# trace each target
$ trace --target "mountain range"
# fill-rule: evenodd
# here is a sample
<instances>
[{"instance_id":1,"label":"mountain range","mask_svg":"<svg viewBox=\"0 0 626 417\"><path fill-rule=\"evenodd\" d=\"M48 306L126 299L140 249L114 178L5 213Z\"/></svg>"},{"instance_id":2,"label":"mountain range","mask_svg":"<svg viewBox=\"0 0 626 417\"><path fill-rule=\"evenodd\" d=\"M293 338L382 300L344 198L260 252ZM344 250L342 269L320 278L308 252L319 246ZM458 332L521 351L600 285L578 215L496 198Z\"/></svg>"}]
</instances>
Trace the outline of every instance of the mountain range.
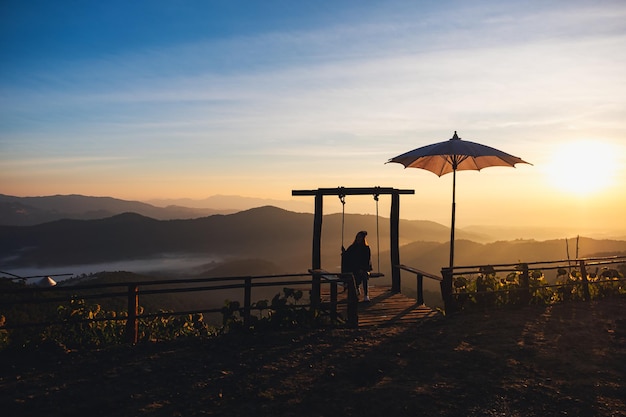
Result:
<instances>
[{"instance_id":1,"label":"mountain range","mask_svg":"<svg viewBox=\"0 0 626 417\"><path fill-rule=\"evenodd\" d=\"M182 254L207 257L211 259L254 258L267 259L288 269L306 270L310 260L312 236L313 215L308 213L295 213L271 206L266 206L225 215L221 214L194 219L158 220L135 213L125 213L106 218L93 220L65 219L29 226L0 226L0 252L3 256L3 264L16 266L33 265L49 266L109 262L124 259L145 259L166 255ZM323 226L323 248L329 253L339 253L342 245L347 246L357 231L363 229L370 230L370 239L382 248L389 247L389 228L388 219L379 219L378 234L375 216L348 214L342 219L340 214L325 215ZM406 244L417 238L427 241L444 242L449 229L434 222L401 220L401 244Z\"/></svg>"},{"instance_id":2,"label":"mountain range","mask_svg":"<svg viewBox=\"0 0 626 417\"><path fill-rule=\"evenodd\" d=\"M97 197L77 195L62 195L31 197L18 197L0 194L0 225L29 226L62 219L80 219L85 220L100 219L127 212L137 213L149 217L160 220L197 218L214 214L225 214L239 211L233 208L225 208L217 209L201 207L186 207L172 204L165 207L161 207L138 201L130 201L107 197Z\"/></svg>"},{"instance_id":3,"label":"mountain range","mask_svg":"<svg viewBox=\"0 0 626 417\"><path fill-rule=\"evenodd\" d=\"M299 213L312 213L311 202L288 200L277 200L254 198L230 195L216 195L203 199L171 199L151 200L147 202L122 200L110 197L95 197L79 195L62 195L31 197L19 197L0 194L0 225L13 226L30 226L63 219L96 220L130 212L158 220L194 219L219 214L229 214L264 206L272 206ZM499 240L528 239L546 240L582 234L586 236L602 239L606 238L626 241L626 235L617 230L611 233L587 230L579 230L575 227L532 228L534 227L473 225L462 227L457 226L457 236L483 243ZM442 228L450 226L438 225Z\"/></svg>"},{"instance_id":4,"label":"mountain range","mask_svg":"<svg viewBox=\"0 0 626 417\"><path fill-rule=\"evenodd\" d=\"M145 261L157 272L161 267L161 260L170 257L191 257L200 262L191 268L183 262L175 273L211 275L215 276L273 274L306 272L311 265L313 214L298 213L272 206L266 206L225 214L213 214L198 218L162 220L137 213L139 209L153 210L149 204L111 199L71 196L67 200L56 196L47 201L43 197L25 201L39 203L40 210L68 214L68 218L30 225L0 225L0 270L7 271L33 266L43 270L54 267L93 264L102 264L103 269L110 270L120 261ZM484 235L459 230L456 235L456 265L528 262L565 259L578 253L580 257L626 253L626 241L582 237L577 239L486 241ZM324 216L322 232L322 267L332 271L339 270L341 246L347 246L358 230L369 230L368 238L372 248L374 268L387 276L379 282L384 283L390 277L389 234L389 218L352 214L330 214ZM447 264L449 245L449 228L430 221L400 220L400 255L402 263L436 274ZM86 213L102 213L116 210L122 207L133 211L95 219L85 219ZM25 204L21 201L2 196L6 204ZM77 202L73 207L68 201Z\"/></svg>"}]
</instances>

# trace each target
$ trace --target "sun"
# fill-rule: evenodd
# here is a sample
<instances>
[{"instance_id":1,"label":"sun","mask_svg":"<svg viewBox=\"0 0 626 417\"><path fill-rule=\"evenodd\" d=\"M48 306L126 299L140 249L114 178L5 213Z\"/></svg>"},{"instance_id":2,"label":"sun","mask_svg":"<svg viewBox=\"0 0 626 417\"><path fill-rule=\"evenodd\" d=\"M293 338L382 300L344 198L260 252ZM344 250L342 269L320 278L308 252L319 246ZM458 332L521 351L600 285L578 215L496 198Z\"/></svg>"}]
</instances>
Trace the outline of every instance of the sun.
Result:
<instances>
[{"instance_id":1,"label":"sun","mask_svg":"<svg viewBox=\"0 0 626 417\"><path fill-rule=\"evenodd\" d=\"M589 140L582 140L574 142L564 143L556 148L546 168L550 183L559 191L581 195L587 195L603 191L612 185L618 166L618 149L609 143Z\"/></svg>"}]
</instances>

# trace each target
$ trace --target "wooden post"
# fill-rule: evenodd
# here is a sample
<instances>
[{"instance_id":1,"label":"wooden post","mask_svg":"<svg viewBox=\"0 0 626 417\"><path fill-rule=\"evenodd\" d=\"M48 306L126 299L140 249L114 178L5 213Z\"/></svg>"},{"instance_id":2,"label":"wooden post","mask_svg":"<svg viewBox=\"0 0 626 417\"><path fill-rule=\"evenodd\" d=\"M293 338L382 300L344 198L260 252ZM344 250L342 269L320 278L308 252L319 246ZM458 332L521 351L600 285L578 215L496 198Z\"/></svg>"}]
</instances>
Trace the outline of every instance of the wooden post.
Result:
<instances>
[{"instance_id":1,"label":"wooden post","mask_svg":"<svg viewBox=\"0 0 626 417\"><path fill-rule=\"evenodd\" d=\"M440 282L442 297L444 302L444 306L446 314L456 312L457 308L456 304L454 300L453 291L453 268L447 267L442 269L442 275L443 279L441 283Z\"/></svg>"},{"instance_id":2,"label":"wooden post","mask_svg":"<svg viewBox=\"0 0 626 417\"><path fill-rule=\"evenodd\" d=\"M311 307L316 310L320 309L321 301L321 278L320 274L315 273L312 277L312 281L311 298L310 303L311 301Z\"/></svg>"},{"instance_id":3,"label":"wooden post","mask_svg":"<svg viewBox=\"0 0 626 417\"><path fill-rule=\"evenodd\" d=\"M399 217L400 219L399 204L400 200L399 193L395 192L391 194L390 230L390 250L392 274L392 292L397 293L401 293L401 273L398 265L400 265L399 248Z\"/></svg>"},{"instance_id":4,"label":"wooden post","mask_svg":"<svg viewBox=\"0 0 626 417\"><path fill-rule=\"evenodd\" d=\"M312 269L321 269L321 235L322 231L323 209L323 195L320 193L316 193L315 196L314 221L313 234L312 257Z\"/></svg>"},{"instance_id":5,"label":"wooden post","mask_svg":"<svg viewBox=\"0 0 626 417\"><path fill-rule=\"evenodd\" d=\"M321 238L323 214L323 194L319 193L315 193L315 200L314 223L313 232L312 255L312 269L315 270L321 269ZM319 274L313 274L312 278L311 301L312 308L319 308L321 301L321 280Z\"/></svg>"},{"instance_id":6,"label":"wooden post","mask_svg":"<svg viewBox=\"0 0 626 417\"><path fill-rule=\"evenodd\" d=\"M348 293L347 316L347 321L349 326L354 328L358 327L358 297L356 283L353 274L348 274L351 276L347 279L346 283L348 287Z\"/></svg>"},{"instance_id":7,"label":"wooden post","mask_svg":"<svg viewBox=\"0 0 626 417\"><path fill-rule=\"evenodd\" d=\"M529 270L527 264L522 264L522 271L520 277L520 284L521 290L522 304L529 304L531 299L531 294L529 282Z\"/></svg>"},{"instance_id":8,"label":"wooden post","mask_svg":"<svg viewBox=\"0 0 626 417\"><path fill-rule=\"evenodd\" d=\"M138 325L137 321L138 309L139 304L138 301L138 284L132 284L128 286L128 307L127 311L126 334L126 339L128 343L133 344L137 344L138 340Z\"/></svg>"},{"instance_id":9,"label":"wooden post","mask_svg":"<svg viewBox=\"0 0 626 417\"><path fill-rule=\"evenodd\" d=\"M337 319L337 306L338 290L337 283L336 281L332 281L330 285L331 294L330 295L330 309L331 321L332 323L336 323Z\"/></svg>"},{"instance_id":10,"label":"wooden post","mask_svg":"<svg viewBox=\"0 0 626 417\"><path fill-rule=\"evenodd\" d=\"M418 305L424 305L423 286L423 275L421 274L417 274L417 301Z\"/></svg>"},{"instance_id":11,"label":"wooden post","mask_svg":"<svg viewBox=\"0 0 626 417\"><path fill-rule=\"evenodd\" d=\"M250 277L245 278L244 297L244 315L243 319L245 328L250 328L251 308L251 297L252 281Z\"/></svg>"},{"instance_id":12,"label":"wooden post","mask_svg":"<svg viewBox=\"0 0 626 417\"><path fill-rule=\"evenodd\" d=\"M579 262L581 273L582 282L583 290L583 296L585 301L589 301L591 298L589 289L589 285L587 273L585 265L584 260L580 260Z\"/></svg>"}]
</instances>

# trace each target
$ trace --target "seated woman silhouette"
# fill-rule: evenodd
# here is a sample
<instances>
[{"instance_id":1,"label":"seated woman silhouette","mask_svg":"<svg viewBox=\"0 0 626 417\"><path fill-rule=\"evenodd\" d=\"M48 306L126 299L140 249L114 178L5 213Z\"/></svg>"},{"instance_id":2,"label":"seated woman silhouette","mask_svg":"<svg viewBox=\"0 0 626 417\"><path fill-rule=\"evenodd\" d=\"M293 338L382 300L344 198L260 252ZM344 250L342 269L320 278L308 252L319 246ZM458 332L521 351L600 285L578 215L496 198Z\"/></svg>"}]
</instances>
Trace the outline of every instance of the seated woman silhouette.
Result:
<instances>
[{"instance_id":1,"label":"seated woman silhouette","mask_svg":"<svg viewBox=\"0 0 626 417\"><path fill-rule=\"evenodd\" d=\"M368 283L369 273L372 269L371 262L371 250L366 239L367 231L358 231L352 244L344 251L342 251L342 272L352 273L354 277L357 290L360 292L359 288L362 283L363 286L364 301L370 301L368 294Z\"/></svg>"}]
</instances>

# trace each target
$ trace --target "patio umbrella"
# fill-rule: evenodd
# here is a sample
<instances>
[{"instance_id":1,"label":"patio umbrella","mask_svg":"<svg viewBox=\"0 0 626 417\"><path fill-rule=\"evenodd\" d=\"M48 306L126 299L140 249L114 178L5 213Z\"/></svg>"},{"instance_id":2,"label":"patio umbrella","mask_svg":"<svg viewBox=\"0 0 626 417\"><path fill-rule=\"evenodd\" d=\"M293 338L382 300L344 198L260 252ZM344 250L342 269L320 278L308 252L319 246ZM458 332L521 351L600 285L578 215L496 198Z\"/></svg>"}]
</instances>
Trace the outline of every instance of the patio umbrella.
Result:
<instances>
[{"instance_id":1,"label":"patio umbrella","mask_svg":"<svg viewBox=\"0 0 626 417\"><path fill-rule=\"evenodd\" d=\"M452 172L453 176L451 233L450 252L450 267L453 267L454 259L455 206L456 171L465 170L480 170L487 167L496 166L508 166L513 167L518 163L528 163L519 158L488 146L469 141L461 140L456 131L451 139L441 142L421 147L392 158L388 162L401 163L406 168L421 168L432 172L439 176Z\"/></svg>"}]
</instances>

